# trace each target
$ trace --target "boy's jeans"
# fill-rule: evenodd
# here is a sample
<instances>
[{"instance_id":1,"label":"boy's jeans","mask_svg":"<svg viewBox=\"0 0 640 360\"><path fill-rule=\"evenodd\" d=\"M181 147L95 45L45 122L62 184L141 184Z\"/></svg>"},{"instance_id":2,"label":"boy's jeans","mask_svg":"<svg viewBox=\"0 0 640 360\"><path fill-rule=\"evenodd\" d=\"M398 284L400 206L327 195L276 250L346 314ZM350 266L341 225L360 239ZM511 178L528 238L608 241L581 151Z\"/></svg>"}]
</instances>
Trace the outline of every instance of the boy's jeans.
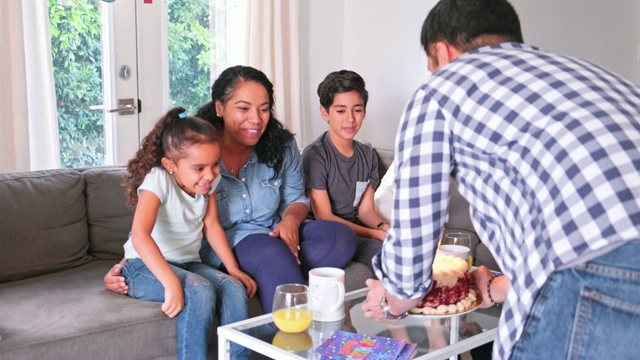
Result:
<instances>
[{"instance_id":1,"label":"boy's jeans","mask_svg":"<svg viewBox=\"0 0 640 360\"><path fill-rule=\"evenodd\" d=\"M631 359L640 357L636 343L640 337L640 241L633 241L595 259L586 263L552 274L538 296L527 320L523 334L513 350L511 359Z\"/></svg>"},{"instance_id":2,"label":"boy's jeans","mask_svg":"<svg viewBox=\"0 0 640 360\"><path fill-rule=\"evenodd\" d=\"M237 280L220 271L198 262L189 262L180 264L170 263L171 267L179 278L183 287L185 302L185 308L178 314L177 335L177 351L178 359L206 359L206 353L216 308L220 310L220 323L223 325L248 318L248 300L244 286ZM129 288L129 296L140 299L159 302L164 302L164 287L147 267L141 259L126 259L123 270L123 275ZM241 346L234 346L232 350L233 359L248 358L251 352Z\"/></svg>"}]
</instances>

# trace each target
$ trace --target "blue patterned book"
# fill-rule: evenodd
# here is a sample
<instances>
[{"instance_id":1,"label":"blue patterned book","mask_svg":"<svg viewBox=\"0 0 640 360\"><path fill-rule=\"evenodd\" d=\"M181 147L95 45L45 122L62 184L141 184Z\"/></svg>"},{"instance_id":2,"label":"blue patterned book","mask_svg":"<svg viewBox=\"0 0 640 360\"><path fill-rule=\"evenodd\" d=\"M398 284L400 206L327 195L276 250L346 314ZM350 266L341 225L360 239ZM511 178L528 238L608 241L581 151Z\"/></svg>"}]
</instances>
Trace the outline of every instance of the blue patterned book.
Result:
<instances>
[{"instance_id":1,"label":"blue patterned book","mask_svg":"<svg viewBox=\"0 0 640 360\"><path fill-rule=\"evenodd\" d=\"M369 360L384 360L409 359L415 349L415 344L408 344L405 340L401 340L385 337L352 333L340 330L335 332L332 336L327 339L314 351L320 355L320 359L325 360L360 359Z\"/></svg>"}]
</instances>

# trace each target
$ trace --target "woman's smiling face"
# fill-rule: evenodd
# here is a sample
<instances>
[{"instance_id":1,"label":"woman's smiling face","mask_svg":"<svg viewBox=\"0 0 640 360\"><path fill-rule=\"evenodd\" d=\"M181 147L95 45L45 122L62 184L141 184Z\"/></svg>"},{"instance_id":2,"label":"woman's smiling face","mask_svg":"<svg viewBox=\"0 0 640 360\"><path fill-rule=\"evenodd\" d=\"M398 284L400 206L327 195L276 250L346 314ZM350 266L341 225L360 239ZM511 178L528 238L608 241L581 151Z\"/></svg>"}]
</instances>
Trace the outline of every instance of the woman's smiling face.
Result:
<instances>
[{"instance_id":1,"label":"woman's smiling face","mask_svg":"<svg viewBox=\"0 0 640 360\"><path fill-rule=\"evenodd\" d=\"M271 106L267 91L260 83L253 81L241 81L237 85L228 101L227 100L224 104L216 100L216 111L224 119L224 137L239 144L247 146L254 146L265 131L270 117L270 110Z\"/></svg>"}]
</instances>

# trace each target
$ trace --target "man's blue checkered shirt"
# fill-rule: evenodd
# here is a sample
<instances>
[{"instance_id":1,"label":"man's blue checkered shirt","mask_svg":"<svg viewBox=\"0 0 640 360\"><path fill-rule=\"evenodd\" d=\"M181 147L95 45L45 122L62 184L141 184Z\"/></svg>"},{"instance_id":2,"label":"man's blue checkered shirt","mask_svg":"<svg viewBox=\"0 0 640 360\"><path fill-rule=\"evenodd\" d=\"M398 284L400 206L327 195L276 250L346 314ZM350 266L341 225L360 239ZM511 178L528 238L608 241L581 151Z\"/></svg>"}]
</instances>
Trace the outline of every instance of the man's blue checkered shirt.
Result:
<instances>
[{"instance_id":1,"label":"man's blue checkered shirt","mask_svg":"<svg viewBox=\"0 0 640 360\"><path fill-rule=\"evenodd\" d=\"M504 306L494 357L509 358L512 347L519 337L534 300L550 273L594 258L628 241L640 238L640 87L588 62L545 52L522 44L509 43L483 48L464 54L440 69L414 93L406 108L396 141L396 170L393 224L381 253L374 261L377 276L389 292L403 298L421 298L431 285L431 265L438 240L446 221L450 175L455 177L461 194L469 201L472 221L481 239L490 249L512 285Z\"/></svg>"}]
</instances>

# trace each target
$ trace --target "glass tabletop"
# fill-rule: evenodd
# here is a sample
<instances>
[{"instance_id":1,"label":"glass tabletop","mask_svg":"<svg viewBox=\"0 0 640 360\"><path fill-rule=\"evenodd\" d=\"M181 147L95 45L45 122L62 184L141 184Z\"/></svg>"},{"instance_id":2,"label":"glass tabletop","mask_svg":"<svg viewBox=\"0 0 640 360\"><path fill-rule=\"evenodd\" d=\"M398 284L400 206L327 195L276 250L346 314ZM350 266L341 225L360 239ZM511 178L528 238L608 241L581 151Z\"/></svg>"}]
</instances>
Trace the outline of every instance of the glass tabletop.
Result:
<instances>
[{"instance_id":1,"label":"glass tabletop","mask_svg":"<svg viewBox=\"0 0 640 360\"><path fill-rule=\"evenodd\" d=\"M391 323L379 322L364 318L361 306L369 289L365 288L348 293L345 297L345 319L334 322L314 322L305 332L294 334L280 332L273 323L271 313L224 326L218 328L219 352L219 359L229 359L227 340L240 344L266 356L276 359L320 359L314 350L337 330L402 339L417 344L417 351L413 358L418 360L437 359L452 357L491 341L495 338L500 314L500 308L478 309L467 314L445 317L431 318L426 316L416 315Z\"/></svg>"}]
</instances>

